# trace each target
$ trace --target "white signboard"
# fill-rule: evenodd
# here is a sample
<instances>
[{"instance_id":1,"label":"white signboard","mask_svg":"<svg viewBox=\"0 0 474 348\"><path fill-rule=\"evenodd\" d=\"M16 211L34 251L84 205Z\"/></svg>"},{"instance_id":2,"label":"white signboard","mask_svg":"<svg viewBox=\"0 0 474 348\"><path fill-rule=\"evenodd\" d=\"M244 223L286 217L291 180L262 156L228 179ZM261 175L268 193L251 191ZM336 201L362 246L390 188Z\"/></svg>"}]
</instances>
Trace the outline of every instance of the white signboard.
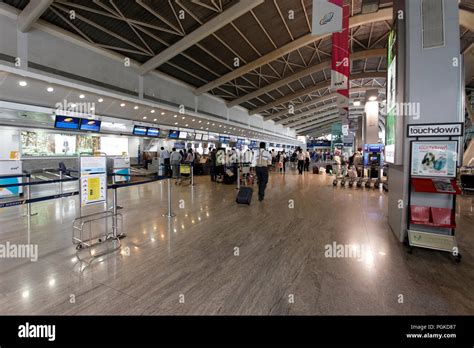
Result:
<instances>
[{"instance_id":1,"label":"white signboard","mask_svg":"<svg viewBox=\"0 0 474 348\"><path fill-rule=\"evenodd\" d=\"M329 0L313 0L312 21L312 35L316 35L318 36L330 33L342 31L342 25L343 11L342 7L337 5L333 3Z\"/></svg>"},{"instance_id":2,"label":"white signboard","mask_svg":"<svg viewBox=\"0 0 474 348\"><path fill-rule=\"evenodd\" d=\"M412 125L408 125L408 137L428 137L451 136L463 136L463 123L441 123L439 124L428 124Z\"/></svg>"}]
</instances>

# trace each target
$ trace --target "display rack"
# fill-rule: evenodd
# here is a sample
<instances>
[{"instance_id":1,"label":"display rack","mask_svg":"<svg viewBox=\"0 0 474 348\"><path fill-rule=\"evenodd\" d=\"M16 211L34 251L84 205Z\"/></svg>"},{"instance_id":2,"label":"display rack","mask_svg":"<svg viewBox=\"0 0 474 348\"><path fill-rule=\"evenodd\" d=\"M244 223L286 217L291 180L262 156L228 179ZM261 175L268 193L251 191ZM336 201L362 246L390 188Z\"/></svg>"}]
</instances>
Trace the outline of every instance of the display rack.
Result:
<instances>
[{"instance_id":1,"label":"display rack","mask_svg":"<svg viewBox=\"0 0 474 348\"><path fill-rule=\"evenodd\" d=\"M407 230L408 234L409 251L412 251L411 247L418 247L450 252L456 262L460 262L461 257L455 235L456 222L455 217L456 196L462 192L455 179L457 171L457 165L458 141L452 140L450 136L448 140L421 140L417 138L410 142L410 161Z\"/></svg>"}]
</instances>

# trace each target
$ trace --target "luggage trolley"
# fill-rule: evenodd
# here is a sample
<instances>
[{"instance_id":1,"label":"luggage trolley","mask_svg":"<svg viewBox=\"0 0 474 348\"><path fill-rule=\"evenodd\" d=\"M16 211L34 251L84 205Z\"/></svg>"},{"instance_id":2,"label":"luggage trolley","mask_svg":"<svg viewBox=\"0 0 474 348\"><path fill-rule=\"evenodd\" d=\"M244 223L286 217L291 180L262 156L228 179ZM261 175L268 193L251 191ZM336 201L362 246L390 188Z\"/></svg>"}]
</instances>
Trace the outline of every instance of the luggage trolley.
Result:
<instances>
[{"instance_id":1,"label":"luggage trolley","mask_svg":"<svg viewBox=\"0 0 474 348\"><path fill-rule=\"evenodd\" d=\"M119 230L122 230L123 224L122 215L117 212L117 192L114 188L113 203L113 211L107 210L107 158L105 154L101 154L96 156L83 156L82 153L79 157L79 181L80 216L74 219L72 229L72 242L76 247L78 260L82 260L79 254L80 250L87 250L92 259L119 249L121 245L119 235ZM94 205L97 204L105 204L105 211L96 212L91 214L83 215L81 210L86 206ZM101 225L105 228L100 232L94 232L94 226ZM108 241L112 241L112 248L108 247ZM104 244L105 248L101 249L99 245Z\"/></svg>"}]
</instances>

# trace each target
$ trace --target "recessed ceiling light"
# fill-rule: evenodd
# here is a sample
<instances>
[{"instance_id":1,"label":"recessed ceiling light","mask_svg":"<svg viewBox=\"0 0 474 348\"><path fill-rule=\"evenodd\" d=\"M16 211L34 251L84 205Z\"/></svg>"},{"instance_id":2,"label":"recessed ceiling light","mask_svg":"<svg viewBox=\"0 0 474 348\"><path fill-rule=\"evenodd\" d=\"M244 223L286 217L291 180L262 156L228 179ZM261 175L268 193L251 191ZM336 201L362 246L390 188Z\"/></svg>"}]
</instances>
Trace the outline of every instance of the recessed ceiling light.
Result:
<instances>
[{"instance_id":1,"label":"recessed ceiling light","mask_svg":"<svg viewBox=\"0 0 474 348\"><path fill-rule=\"evenodd\" d=\"M184 121L185 117L185 116L183 116L182 118Z\"/></svg>"},{"instance_id":2,"label":"recessed ceiling light","mask_svg":"<svg viewBox=\"0 0 474 348\"><path fill-rule=\"evenodd\" d=\"M85 95L84 94L80 94L79 97L80 99L84 99L85 97Z\"/></svg>"},{"instance_id":3,"label":"recessed ceiling light","mask_svg":"<svg viewBox=\"0 0 474 348\"><path fill-rule=\"evenodd\" d=\"M172 117L177 118L177 115L176 114Z\"/></svg>"},{"instance_id":4,"label":"recessed ceiling light","mask_svg":"<svg viewBox=\"0 0 474 348\"><path fill-rule=\"evenodd\" d=\"M220 129L222 126L223 125L219 125Z\"/></svg>"},{"instance_id":5,"label":"recessed ceiling light","mask_svg":"<svg viewBox=\"0 0 474 348\"><path fill-rule=\"evenodd\" d=\"M161 112L161 115L165 115L165 112Z\"/></svg>"},{"instance_id":6,"label":"recessed ceiling light","mask_svg":"<svg viewBox=\"0 0 474 348\"><path fill-rule=\"evenodd\" d=\"M203 129L202 125L200 128L201 129Z\"/></svg>"},{"instance_id":7,"label":"recessed ceiling light","mask_svg":"<svg viewBox=\"0 0 474 348\"><path fill-rule=\"evenodd\" d=\"M98 101L98 102L102 103L100 102L103 102L103 98L99 98Z\"/></svg>"},{"instance_id":8,"label":"recessed ceiling light","mask_svg":"<svg viewBox=\"0 0 474 348\"><path fill-rule=\"evenodd\" d=\"M189 124L185 124L186 128L188 125Z\"/></svg>"},{"instance_id":9,"label":"recessed ceiling light","mask_svg":"<svg viewBox=\"0 0 474 348\"><path fill-rule=\"evenodd\" d=\"M124 103L121 103L120 106L123 107L127 104Z\"/></svg>"},{"instance_id":10,"label":"recessed ceiling light","mask_svg":"<svg viewBox=\"0 0 474 348\"><path fill-rule=\"evenodd\" d=\"M153 109L149 112L154 113L155 113L155 110Z\"/></svg>"},{"instance_id":11,"label":"recessed ceiling light","mask_svg":"<svg viewBox=\"0 0 474 348\"><path fill-rule=\"evenodd\" d=\"M27 82L25 81L19 81L19 85L22 87L23 87L27 86Z\"/></svg>"},{"instance_id":12,"label":"recessed ceiling light","mask_svg":"<svg viewBox=\"0 0 474 348\"><path fill-rule=\"evenodd\" d=\"M176 125L178 125L178 122L173 123Z\"/></svg>"},{"instance_id":13,"label":"recessed ceiling light","mask_svg":"<svg viewBox=\"0 0 474 348\"><path fill-rule=\"evenodd\" d=\"M52 87L47 87L47 92L51 92L50 93L54 91L54 88Z\"/></svg>"},{"instance_id":14,"label":"recessed ceiling light","mask_svg":"<svg viewBox=\"0 0 474 348\"><path fill-rule=\"evenodd\" d=\"M136 111L139 107L138 106L134 106L134 108Z\"/></svg>"},{"instance_id":15,"label":"recessed ceiling light","mask_svg":"<svg viewBox=\"0 0 474 348\"><path fill-rule=\"evenodd\" d=\"M207 131L209 128L206 128Z\"/></svg>"},{"instance_id":16,"label":"recessed ceiling light","mask_svg":"<svg viewBox=\"0 0 474 348\"><path fill-rule=\"evenodd\" d=\"M361 104L361 102L359 101L354 101L353 105L356 106L360 106Z\"/></svg>"},{"instance_id":17,"label":"recessed ceiling light","mask_svg":"<svg viewBox=\"0 0 474 348\"><path fill-rule=\"evenodd\" d=\"M199 122L198 120L198 123L202 123L201 119Z\"/></svg>"},{"instance_id":18,"label":"recessed ceiling light","mask_svg":"<svg viewBox=\"0 0 474 348\"><path fill-rule=\"evenodd\" d=\"M215 123L211 124L214 126L215 126Z\"/></svg>"},{"instance_id":19,"label":"recessed ceiling light","mask_svg":"<svg viewBox=\"0 0 474 348\"><path fill-rule=\"evenodd\" d=\"M195 119L192 119L192 122L195 122Z\"/></svg>"},{"instance_id":20,"label":"recessed ceiling light","mask_svg":"<svg viewBox=\"0 0 474 348\"><path fill-rule=\"evenodd\" d=\"M210 123L211 122L207 122L208 126Z\"/></svg>"},{"instance_id":21,"label":"recessed ceiling light","mask_svg":"<svg viewBox=\"0 0 474 348\"><path fill-rule=\"evenodd\" d=\"M156 118L152 121L156 122L158 120Z\"/></svg>"},{"instance_id":22,"label":"recessed ceiling light","mask_svg":"<svg viewBox=\"0 0 474 348\"><path fill-rule=\"evenodd\" d=\"M145 117L144 115L143 119L147 119L146 115Z\"/></svg>"}]
</instances>

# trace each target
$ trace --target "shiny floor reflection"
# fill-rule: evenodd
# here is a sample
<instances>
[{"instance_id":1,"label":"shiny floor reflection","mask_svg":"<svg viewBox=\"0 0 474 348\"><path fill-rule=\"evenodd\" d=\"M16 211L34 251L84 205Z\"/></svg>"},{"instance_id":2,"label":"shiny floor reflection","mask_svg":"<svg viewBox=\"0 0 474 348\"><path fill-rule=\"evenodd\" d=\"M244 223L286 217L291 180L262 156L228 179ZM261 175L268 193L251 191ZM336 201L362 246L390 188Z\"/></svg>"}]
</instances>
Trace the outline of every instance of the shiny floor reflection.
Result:
<instances>
[{"instance_id":1,"label":"shiny floor reflection","mask_svg":"<svg viewBox=\"0 0 474 348\"><path fill-rule=\"evenodd\" d=\"M177 216L170 219L161 216L168 211L166 184L157 183L121 189L118 197L124 219L124 230L127 234L119 251L103 256L85 269L78 269L76 251L71 241L71 224L77 212L77 197L54 201L35 204L33 210L39 214L31 218L29 229L27 218L21 217L25 207L0 209L0 243L38 243L39 257L37 262L23 259L0 259L0 314L260 314L474 314L474 236L472 232L474 221L472 198L459 198L457 209L457 236L463 258L460 264L453 263L449 254L417 248L411 256L396 239L387 224L387 193L364 189L333 187L331 177L308 174L302 177L292 173L286 175L272 174L265 201L261 203L255 197L250 207L235 204L236 187L211 183L207 177L196 177L196 186L173 186L173 211ZM332 243L364 247L363 258L326 257L325 248Z\"/></svg>"}]
</instances>

